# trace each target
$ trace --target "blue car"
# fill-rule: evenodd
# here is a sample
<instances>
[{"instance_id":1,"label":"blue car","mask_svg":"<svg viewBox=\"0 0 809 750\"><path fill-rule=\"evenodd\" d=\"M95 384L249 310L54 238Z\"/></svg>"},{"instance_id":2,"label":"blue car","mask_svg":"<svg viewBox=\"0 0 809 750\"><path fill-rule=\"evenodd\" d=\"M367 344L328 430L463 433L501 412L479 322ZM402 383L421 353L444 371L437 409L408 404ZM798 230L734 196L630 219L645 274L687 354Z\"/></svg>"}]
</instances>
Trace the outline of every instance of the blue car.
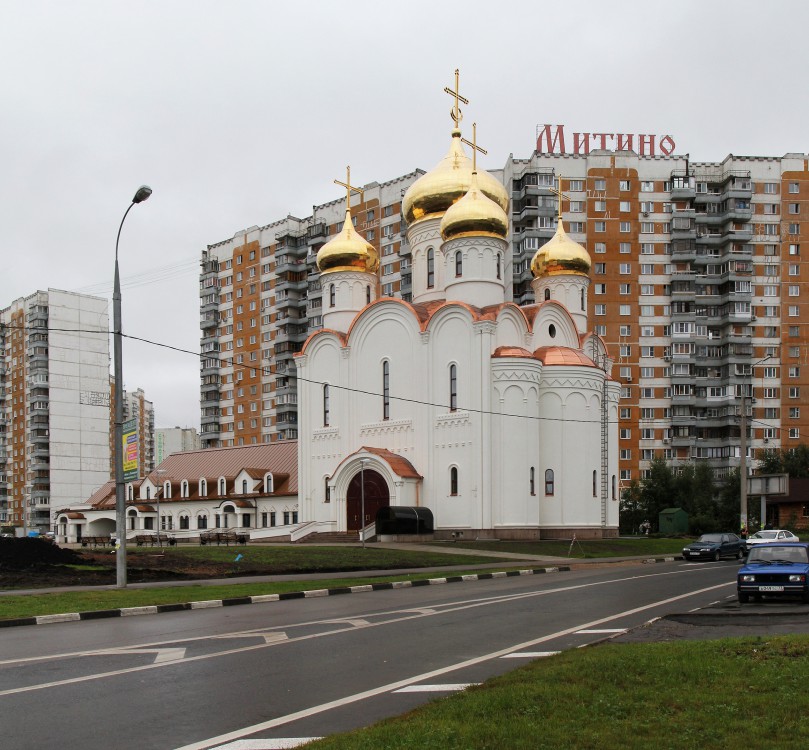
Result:
<instances>
[{"instance_id":1,"label":"blue car","mask_svg":"<svg viewBox=\"0 0 809 750\"><path fill-rule=\"evenodd\" d=\"M750 551L745 564L739 571L737 577L737 594L739 603L747 603L752 595L758 602L764 597L801 597L804 602L809 603L809 543L780 542L754 546Z\"/></svg>"},{"instance_id":2,"label":"blue car","mask_svg":"<svg viewBox=\"0 0 809 750\"><path fill-rule=\"evenodd\" d=\"M745 554L745 548L743 540L734 533L710 533L701 535L698 540L683 548L682 557L686 560L695 560L704 559L717 561L724 557L731 557L739 559Z\"/></svg>"}]
</instances>

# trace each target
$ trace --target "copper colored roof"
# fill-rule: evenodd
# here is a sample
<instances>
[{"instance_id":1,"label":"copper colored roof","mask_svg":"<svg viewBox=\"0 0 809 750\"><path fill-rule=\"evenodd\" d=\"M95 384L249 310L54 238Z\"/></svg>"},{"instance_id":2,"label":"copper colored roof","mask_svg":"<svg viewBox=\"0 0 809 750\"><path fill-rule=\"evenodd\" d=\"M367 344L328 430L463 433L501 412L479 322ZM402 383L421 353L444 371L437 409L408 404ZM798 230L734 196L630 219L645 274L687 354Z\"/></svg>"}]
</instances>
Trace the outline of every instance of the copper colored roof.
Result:
<instances>
[{"instance_id":1,"label":"copper colored roof","mask_svg":"<svg viewBox=\"0 0 809 750\"><path fill-rule=\"evenodd\" d=\"M65 514L67 518L75 520L80 519L85 519L85 515L83 513L77 512L68 512Z\"/></svg>"},{"instance_id":2,"label":"copper colored roof","mask_svg":"<svg viewBox=\"0 0 809 750\"><path fill-rule=\"evenodd\" d=\"M155 512L155 508L151 505L147 504L138 504L134 506L139 512Z\"/></svg>"},{"instance_id":3,"label":"copper colored roof","mask_svg":"<svg viewBox=\"0 0 809 750\"><path fill-rule=\"evenodd\" d=\"M532 358L531 352L521 347L507 346L503 346L496 349L492 356L495 358L516 357Z\"/></svg>"},{"instance_id":4,"label":"copper colored roof","mask_svg":"<svg viewBox=\"0 0 809 750\"><path fill-rule=\"evenodd\" d=\"M405 478L413 478L420 479L421 475L417 472L409 460L398 454L392 452L386 449L373 447L363 446L362 450L378 456L384 460L398 476Z\"/></svg>"},{"instance_id":5,"label":"copper colored roof","mask_svg":"<svg viewBox=\"0 0 809 750\"><path fill-rule=\"evenodd\" d=\"M541 361L546 365L574 365L590 367L596 368L595 363L581 351L565 347L551 346L537 348L534 353L533 356Z\"/></svg>"}]
</instances>

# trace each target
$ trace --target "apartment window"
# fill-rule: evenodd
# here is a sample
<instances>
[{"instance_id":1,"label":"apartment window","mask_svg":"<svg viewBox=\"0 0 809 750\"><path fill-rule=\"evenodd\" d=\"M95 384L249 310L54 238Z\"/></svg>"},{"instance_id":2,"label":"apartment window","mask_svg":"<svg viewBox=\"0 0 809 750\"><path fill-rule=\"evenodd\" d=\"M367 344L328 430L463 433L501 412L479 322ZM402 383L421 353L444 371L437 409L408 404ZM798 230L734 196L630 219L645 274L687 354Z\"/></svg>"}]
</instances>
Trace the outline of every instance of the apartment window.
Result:
<instances>
[{"instance_id":1,"label":"apartment window","mask_svg":"<svg viewBox=\"0 0 809 750\"><path fill-rule=\"evenodd\" d=\"M654 222L641 222L641 234L653 234L655 230L654 227Z\"/></svg>"},{"instance_id":2,"label":"apartment window","mask_svg":"<svg viewBox=\"0 0 809 750\"><path fill-rule=\"evenodd\" d=\"M430 289L434 287L435 273L434 265L435 263L435 254L433 248L429 248L427 251L427 288Z\"/></svg>"},{"instance_id":3,"label":"apartment window","mask_svg":"<svg viewBox=\"0 0 809 750\"><path fill-rule=\"evenodd\" d=\"M652 337L655 335L654 326L641 326L641 337Z\"/></svg>"},{"instance_id":4,"label":"apartment window","mask_svg":"<svg viewBox=\"0 0 809 750\"><path fill-rule=\"evenodd\" d=\"M606 304L595 304L594 311L596 316L606 316Z\"/></svg>"},{"instance_id":5,"label":"apartment window","mask_svg":"<svg viewBox=\"0 0 809 750\"><path fill-rule=\"evenodd\" d=\"M579 192L584 190L584 181L579 179L571 179L569 182L569 191Z\"/></svg>"},{"instance_id":6,"label":"apartment window","mask_svg":"<svg viewBox=\"0 0 809 750\"><path fill-rule=\"evenodd\" d=\"M789 276L799 276L799 265L797 264L789 264L788 268L788 272Z\"/></svg>"},{"instance_id":7,"label":"apartment window","mask_svg":"<svg viewBox=\"0 0 809 750\"><path fill-rule=\"evenodd\" d=\"M800 407L790 407L789 410L789 417L792 419L796 419L800 418Z\"/></svg>"},{"instance_id":8,"label":"apartment window","mask_svg":"<svg viewBox=\"0 0 809 750\"><path fill-rule=\"evenodd\" d=\"M789 326L789 336L792 337L799 337L800 334L798 326Z\"/></svg>"},{"instance_id":9,"label":"apartment window","mask_svg":"<svg viewBox=\"0 0 809 750\"><path fill-rule=\"evenodd\" d=\"M789 244L789 255L793 256L797 256L800 255L800 248L799 244Z\"/></svg>"},{"instance_id":10,"label":"apartment window","mask_svg":"<svg viewBox=\"0 0 809 750\"><path fill-rule=\"evenodd\" d=\"M621 242L619 245L619 253L624 254L631 254L631 243L627 242Z\"/></svg>"},{"instance_id":11,"label":"apartment window","mask_svg":"<svg viewBox=\"0 0 809 750\"><path fill-rule=\"evenodd\" d=\"M606 325L600 324L594 326L594 330L595 334L602 337L606 336Z\"/></svg>"},{"instance_id":12,"label":"apartment window","mask_svg":"<svg viewBox=\"0 0 809 750\"><path fill-rule=\"evenodd\" d=\"M594 200L593 210L596 212L606 212L606 200Z\"/></svg>"},{"instance_id":13,"label":"apartment window","mask_svg":"<svg viewBox=\"0 0 809 750\"><path fill-rule=\"evenodd\" d=\"M620 410L619 418L623 420L630 419L631 415L631 409L623 406Z\"/></svg>"},{"instance_id":14,"label":"apartment window","mask_svg":"<svg viewBox=\"0 0 809 750\"><path fill-rule=\"evenodd\" d=\"M619 190L622 191L629 191L631 188L631 184L629 180L623 180L619 181Z\"/></svg>"},{"instance_id":15,"label":"apartment window","mask_svg":"<svg viewBox=\"0 0 809 750\"><path fill-rule=\"evenodd\" d=\"M606 284L600 283L602 284L595 284L594 287L595 295L602 295L606 294Z\"/></svg>"},{"instance_id":16,"label":"apartment window","mask_svg":"<svg viewBox=\"0 0 809 750\"><path fill-rule=\"evenodd\" d=\"M641 192L654 192L654 181L641 181Z\"/></svg>"},{"instance_id":17,"label":"apartment window","mask_svg":"<svg viewBox=\"0 0 809 750\"><path fill-rule=\"evenodd\" d=\"M594 224L594 231L597 232L605 232L606 230L606 222L604 221L595 221Z\"/></svg>"},{"instance_id":18,"label":"apartment window","mask_svg":"<svg viewBox=\"0 0 809 750\"><path fill-rule=\"evenodd\" d=\"M790 182L788 188L788 192L791 194L798 194L799 192L799 183L797 182Z\"/></svg>"},{"instance_id":19,"label":"apartment window","mask_svg":"<svg viewBox=\"0 0 809 750\"><path fill-rule=\"evenodd\" d=\"M800 388L795 386L789 387L789 399L796 399L800 398Z\"/></svg>"},{"instance_id":20,"label":"apartment window","mask_svg":"<svg viewBox=\"0 0 809 750\"><path fill-rule=\"evenodd\" d=\"M584 212L584 201L570 201L570 209L569 209L571 213L580 213Z\"/></svg>"},{"instance_id":21,"label":"apartment window","mask_svg":"<svg viewBox=\"0 0 809 750\"><path fill-rule=\"evenodd\" d=\"M764 183L764 194L778 194L778 185L775 183Z\"/></svg>"},{"instance_id":22,"label":"apartment window","mask_svg":"<svg viewBox=\"0 0 809 750\"><path fill-rule=\"evenodd\" d=\"M650 284L642 284L640 287L640 292L641 296L653 296L655 293L655 289L654 285Z\"/></svg>"},{"instance_id":23,"label":"apartment window","mask_svg":"<svg viewBox=\"0 0 809 750\"><path fill-rule=\"evenodd\" d=\"M799 317L799 306L795 305L790 305L788 308L788 316L791 317Z\"/></svg>"},{"instance_id":24,"label":"apartment window","mask_svg":"<svg viewBox=\"0 0 809 750\"><path fill-rule=\"evenodd\" d=\"M619 208L620 212L630 212L631 210L631 205L630 201L620 201L619 204Z\"/></svg>"},{"instance_id":25,"label":"apartment window","mask_svg":"<svg viewBox=\"0 0 809 750\"><path fill-rule=\"evenodd\" d=\"M450 411L457 411L457 368L456 364L451 364L449 370L449 399Z\"/></svg>"},{"instance_id":26,"label":"apartment window","mask_svg":"<svg viewBox=\"0 0 809 750\"><path fill-rule=\"evenodd\" d=\"M569 224L569 231L572 233L585 233L585 223L578 221L570 221Z\"/></svg>"},{"instance_id":27,"label":"apartment window","mask_svg":"<svg viewBox=\"0 0 809 750\"><path fill-rule=\"evenodd\" d=\"M630 284L626 283L623 283L619 285L619 294L622 295L629 295L630 293Z\"/></svg>"},{"instance_id":28,"label":"apartment window","mask_svg":"<svg viewBox=\"0 0 809 750\"><path fill-rule=\"evenodd\" d=\"M623 316L627 316L631 315L631 306L629 305L620 305L619 308L619 315Z\"/></svg>"},{"instance_id":29,"label":"apartment window","mask_svg":"<svg viewBox=\"0 0 809 750\"><path fill-rule=\"evenodd\" d=\"M382 250L382 255L384 256L388 256L393 254L394 252L394 246L390 244L386 245L383 245Z\"/></svg>"},{"instance_id":30,"label":"apartment window","mask_svg":"<svg viewBox=\"0 0 809 750\"><path fill-rule=\"evenodd\" d=\"M620 263L619 266L619 273L622 275L631 275L631 263Z\"/></svg>"},{"instance_id":31,"label":"apartment window","mask_svg":"<svg viewBox=\"0 0 809 750\"><path fill-rule=\"evenodd\" d=\"M800 235L800 223L790 223L788 229L788 233L791 235Z\"/></svg>"},{"instance_id":32,"label":"apartment window","mask_svg":"<svg viewBox=\"0 0 809 750\"><path fill-rule=\"evenodd\" d=\"M631 357L631 345L623 344L619 346L620 357Z\"/></svg>"},{"instance_id":33,"label":"apartment window","mask_svg":"<svg viewBox=\"0 0 809 750\"><path fill-rule=\"evenodd\" d=\"M606 253L606 243L600 242L596 242L594 245L594 253L598 254L602 254Z\"/></svg>"},{"instance_id":34,"label":"apartment window","mask_svg":"<svg viewBox=\"0 0 809 750\"><path fill-rule=\"evenodd\" d=\"M800 213L800 203L789 203L788 206L788 214L796 215Z\"/></svg>"},{"instance_id":35,"label":"apartment window","mask_svg":"<svg viewBox=\"0 0 809 750\"><path fill-rule=\"evenodd\" d=\"M791 378L798 378L800 375L800 368L796 366L793 366L788 368L788 377Z\"/></svg>"},{"instance_id":36,"label":"apartment window","mask_svg":"<svg viewBox=\"0 0 809 750\"><path fill-rule=\"evenodd\" d=\"M621 449L619 455L620 460L631 460L631 449Z\"/></svg>"},{"instance_id":37,"label":"apartment window","mask_svg":"<svg viewBox=\"0 0 809 750\"><path fill-rule=\"evenodd\" d=\"M765 285L763 291L763 295L769 297L775 297L779 296L779 291L777 285Z\"/></svg>"},{"instance_id":38,"label":"apartment window","mask_svg":"<svg viewBox=\"0 0 809 750\"><path fill-rule=\"evenodd\" d=\"M641 255L654 255L655 253L654 247L654 243L641 243Z\"/></svg>"},{"instance_id":39,"label":"apartment window","mask_svg":"<svg viewBox=\"0 0 809 750\"><path fill-rule=\"evenodd\" d=\"M799 285L789 285L788 290L788 295L791 297L796 297L800 296L800 289Z\"/></svg>"},{"instance_id":40,"label":"apartment window","mask_svg":"<svg viewBox=\"0 0 809 750\"><path fill-rule=\"evenodd\" d=\"M382 376L383 416L383 420L389 420L390 416L390 368L389 361L385 360L382 364Z\"/></svg>"},{"instance_id":41,"label":"apartment window","mask_svg":"<svg viewBox=\"0 0 809 750\"><path fill-rule=\"evenodd\" d=\"M596 178L594 181L594 189L600 191L606 191L606 179L602 178Z\"/></svg>"},{"instance_id":42,"label":"apartment window","mask_svg":"<svg viewBox=\"0 0 809 750\"><path fill-rule=\"evenodd\" d=\"M654 275L654 264L640 264L640 275Z\"/></svg>"},{"instance_id":43,"label":"apartment window","mask_svg":"<svg viewBox=\"0 0 809 750\"><path fill-rule=\"evenodd\" d=\"M606 272L606 263L596 263L594 267L594 271L596 275L604 275Z\"/></svg>"},{"instance_id":44,"label":"apartment window","mask_svg":"<svg viewBox=\"0 0 809 750\"><path fill-rule=\"evenodd\" d=\"M621 428L619 432L619 438L628 440L631 439L631 429L627 428Z\"/></svg>"},{"instance_id":45,"label":"apartment window","mask_svg":"<svg viewBox=\"0 0 809 750\"><path fill-rule=\"evenodd\" d=\"M631 222L621 221L619 224L619 231L622 233L631 233Z\"/></svg>"},{"instance_id":46,"label":"apartment window","mask_svg":"<svg viewBox=\"0 0 809 750\"><path fill-rule=\"evenodd\" d=\"M631 326L629 325L621 325L619 328L619 335L623 337L627 336L631 336Z\"/></svg>"},{"instance_id":47,"label":"apartment window","mask_svg":"<svg viewBox=\"0 0 809 750\"><path fill-rule=\"evenodd\" d=\"M800 432L799 428L789 428L789 438L792 439L799 439L800 437Z\"/></svg>"}]
</instances>

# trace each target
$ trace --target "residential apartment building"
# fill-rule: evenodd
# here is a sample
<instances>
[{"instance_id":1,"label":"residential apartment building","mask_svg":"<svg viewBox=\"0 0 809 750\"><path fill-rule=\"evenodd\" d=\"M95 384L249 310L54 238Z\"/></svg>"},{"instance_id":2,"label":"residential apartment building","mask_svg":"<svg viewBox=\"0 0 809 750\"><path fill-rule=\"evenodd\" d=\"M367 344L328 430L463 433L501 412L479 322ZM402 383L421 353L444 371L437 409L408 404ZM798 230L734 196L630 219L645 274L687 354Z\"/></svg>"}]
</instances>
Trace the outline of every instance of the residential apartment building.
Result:
<instances>
[{"instance_id":1,"label":"residential apartment building","mask_svg":"<svg viewBox=\"0 0 809 750\"><path fill-rule=\"evenodd\" d=\"M776 446L793 447L809 436L809 415L802 402L809 393L809 329L805 323L809 293L809 270L801 253L801 238L809 232L809 158L799 153L780 157L728 157L721 162L697 163L678 156L642 156L626 151L593 151L584 154L536 153L529 159L509 159L503 177L512 190L512 233L514 297L521 305L532 301L530 263L535 251L553 235L558 185L562 185L564 218L569 235L587 247L593 261L590 312L596 330L619 355L613 373L622 383L620 413L620 474L623 484L645 475L654 456L676 463L695 459L707 461L719 477L740 464L741 407L746 406L748 456Z\"/></svg>"},{"instance_id":2,"label":"residential apartment building","mask_svg":"<svg viewBox=\"0 0 809 750\"><path fill-rule=\"evenodd\" d=\"M109 478L109 349L108 302L104 299L51 289L16 300L0 311L0 490L0 525L44 531L52 528L52 518L59 509L84 500Z\"/></svg>"},{"instance_id":3,"label":"residential apartment building","mask_svg":"<svg viewBox=\"0 0 809 750\"><path fill-rule=\"evenodd\" d=\"M155 433L155 461L158 465L171 454L199 450L201 446L200 437L196 428L183 428L176 426L172 428L156 428Z\"/></svg>"},{"instance_id":4,"label":"residential apartment building","mask_svg":"<svg viewBox=\"0 0 809 750\"><path fill-rule=\"evenodd\" d=\"M570 237L587 248L593 261L588 313L595 330L618 356L612 375L621 381L619 459L622 486L645 475L653 457L660 456L676 464L697 459L706 461L720 477L739 464L741 409L746 404L748 454L752 458L765 448L796 446L809 435L809 409L801 403L809 393L809 328L805 322L809 270L802 258L801 237L809 232L809 158L801 153L777 157L728 157L720 162L690 162L687 156L581 149L582 153L535 153L527 159L510 157L502 170L492 171L511 192L511 255L504 269L514 303L533 304L530 263L538 249L554 235L560 182L563 218ZM305 220L287 219L244 232L203 252L201 284L202 316L202 446L228 445L297 436L293 354L309 334L320 327L321 294L313 254L338 229L345 203L335 200ZM378 187L388 196L369 193L351 209L358 229L372 226L383 212L379 230L389 221L390 243L369 228L366 236L380 248L382 294L410 299L412 281L398 198L420 171Z\"/></svg>"},{"instance_id":5,"label":"residential apartment building","mask_svg":"<svg viewBox=\"0 0 809 750\"><path fill-rule=\"evenodd\" d=\"M315 258L320 247L341 229L346 210L345 198L314 207L312 216L301 219L290 216L260 227L254 227L237 233L233 238L210 246L203 252L200 285L201 323L201 448L257 444L297 438L297 385L293 355L300 350L309 333L322 327L323 298ZM387 182L367 184L363 193L352 197L351 214L356 230L378 249L381 261L380 275L381 293L387 296L411 294L410 260L402 226L401 201L405 190L424 172L416 171Z\"/></svg>"}]
</instances>

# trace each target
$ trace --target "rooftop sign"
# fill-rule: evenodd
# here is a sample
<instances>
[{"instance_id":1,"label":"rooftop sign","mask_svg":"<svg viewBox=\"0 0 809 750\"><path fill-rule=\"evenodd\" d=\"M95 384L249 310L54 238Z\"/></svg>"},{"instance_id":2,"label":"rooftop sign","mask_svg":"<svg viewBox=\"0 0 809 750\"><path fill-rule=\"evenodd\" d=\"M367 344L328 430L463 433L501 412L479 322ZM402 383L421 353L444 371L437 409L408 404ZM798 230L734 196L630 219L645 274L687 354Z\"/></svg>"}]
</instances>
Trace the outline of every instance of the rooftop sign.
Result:
<instances>
[{"instance_id":1,"label":"rooftop sign","mask_svg":"<svg viewBox=\"0 0 809 750\"><path fill-rule=\"evenodd\" d=\"M589 154L591 149L622 151L633 151L642 156L669 155L674 152L675 143L671 135L626 134L622 133L586 132L573 132L566 142L564 125L552 125L546 124L537 126L536 152L540 153L579 154ZM568 151L566 146L572 146L572 150Z\"/></svg>"}]
</instances>

